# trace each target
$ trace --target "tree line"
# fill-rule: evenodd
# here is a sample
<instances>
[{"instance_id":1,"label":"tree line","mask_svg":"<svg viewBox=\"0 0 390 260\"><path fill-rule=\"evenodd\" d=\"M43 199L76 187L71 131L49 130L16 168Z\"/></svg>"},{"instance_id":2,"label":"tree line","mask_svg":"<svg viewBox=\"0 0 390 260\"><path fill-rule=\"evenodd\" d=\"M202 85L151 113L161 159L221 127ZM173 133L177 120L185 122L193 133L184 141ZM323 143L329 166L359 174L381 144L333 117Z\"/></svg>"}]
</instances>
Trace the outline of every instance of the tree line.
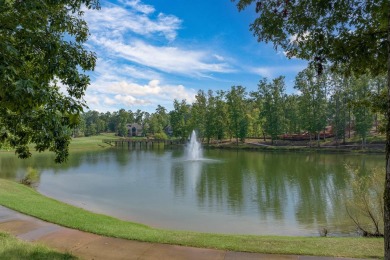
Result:
<instances>
[{"instance_id":1,"label":"tree line","mask_svg":"<svg viewBox=\"0 0 390 260\"><path fill-rule=\"evenodd\" d=\"M228 90L209 91L199 90L196 95L194 102L190 103L185 100L173 100L173 111L168 111L165 107L158 105L154 113L150 113L139 110L134 111L124 109L114 112L100 113L96 111L89 111L83 114L80 125L74 131L75 136L83 135L87 136L94 135L104 132L114 132L120 136L128 136L127 124L136 123L142 126L142 135L158 138L166 138L170 135L181 138L188 138L192 130L196 129L199 135L205 142L218 141L225 139L235 139L236 143L243 141L248 137L270 138L272 143L283 135L303 134L312 140L319 141L326 128L331 127L332 135L337 142L345 142L346 138L351 137L351 131L361 138L363 146L374 126L376 132L384 132L385 116L385 98L386 80L385 76L372 77L368 74L357 77L351 75L347 77L340 73L326 70L319 76L314 67L310 66L296 76L294 87L295 94L287 94L285 81L283 76L270 80L264 78L259 81L257 90L248 92L244 86L233 86Z\"/></svg>"}]
</instances>

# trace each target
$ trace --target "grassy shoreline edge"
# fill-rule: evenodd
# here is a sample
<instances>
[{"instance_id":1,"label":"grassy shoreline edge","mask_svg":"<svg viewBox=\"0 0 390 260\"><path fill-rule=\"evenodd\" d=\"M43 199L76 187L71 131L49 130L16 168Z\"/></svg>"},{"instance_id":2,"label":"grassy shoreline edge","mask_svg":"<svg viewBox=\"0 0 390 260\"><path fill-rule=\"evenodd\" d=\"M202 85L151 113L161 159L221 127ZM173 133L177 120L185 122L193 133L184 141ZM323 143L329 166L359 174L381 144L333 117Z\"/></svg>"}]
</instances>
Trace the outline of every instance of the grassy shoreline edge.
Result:
<instances>
[{"instance_id":1,"label":"grassy shoreline edge","mask_svg":"<svg viewBox=\"0 0 390 260\"><path fill-rule=\"evenodd\" d=\"M18 260L22 259L37 260L47 259L54 260L73 260L80 259L66 252L65 253L59 252L44 245L22 241L11 235L7 233L0 232L0 259Z\"/></svg>"},{"instance_id":2,"label":"grassy shoreline edge","mask_svg":"<svg viewBox=\"0 0 390 260\"><path fill-rule=\"evenodd\" d=\"M0 205L4 206L34 217L63 226L101 235L139 241L161 243L236 251L276 254L285 254L308 255L362 258L383 258L383 238L373 238L301 237L267 236L241 235L230 235L156 229L145 225L121 220L108 216L87 211L44 196L33 189L12 181L0 179Z\"/></svg>"}]
</instances>

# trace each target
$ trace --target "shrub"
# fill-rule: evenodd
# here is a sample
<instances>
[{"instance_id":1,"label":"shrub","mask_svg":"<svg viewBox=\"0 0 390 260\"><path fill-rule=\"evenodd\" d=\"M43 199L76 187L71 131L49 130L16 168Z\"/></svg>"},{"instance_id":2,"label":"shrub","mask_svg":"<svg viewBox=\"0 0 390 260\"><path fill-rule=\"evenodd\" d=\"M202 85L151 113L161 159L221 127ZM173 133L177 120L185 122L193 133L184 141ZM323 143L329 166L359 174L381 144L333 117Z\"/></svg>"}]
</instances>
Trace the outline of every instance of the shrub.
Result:
<instances>
[{"instance_id":1,"label":"shrub","mask_svg":"<svg viewBox=\"0 0 390 260\"><path fill-rule=\"evenodd\" d=\"M162 133L158 133L154 134L154 138L157 139L166 140L168 139L168 135L167 137L166 133L160 132Z\"/></svg>"},{"instance_id":2,"label":"shrub","mask_svg":"<svg viewBox=\"0 0 390 260\"><path fill-rule=\"evenodd\" d=\"M37 170L31 167L28 167L26 171L26 173L25 177L20 180L20 183L30 187L35 187L35 185L39 182L40 174Z\"/></svg>"},{"instance_id":3,"label":"shrub","mask_svg":"<svg viewBox=\"0 0 390 260\"><path fill-rule=\"evenodd\" d=\"M347 170L352 173L352 189L347 196L346 205L347 213L363 236L372 237L383 237L383 225L384 203L383 198L385 174L384 169L377 168L371 169L368 174L362 175L359 173L359 169L354 169L347 165Z\"/></svg>"}]
</instances>

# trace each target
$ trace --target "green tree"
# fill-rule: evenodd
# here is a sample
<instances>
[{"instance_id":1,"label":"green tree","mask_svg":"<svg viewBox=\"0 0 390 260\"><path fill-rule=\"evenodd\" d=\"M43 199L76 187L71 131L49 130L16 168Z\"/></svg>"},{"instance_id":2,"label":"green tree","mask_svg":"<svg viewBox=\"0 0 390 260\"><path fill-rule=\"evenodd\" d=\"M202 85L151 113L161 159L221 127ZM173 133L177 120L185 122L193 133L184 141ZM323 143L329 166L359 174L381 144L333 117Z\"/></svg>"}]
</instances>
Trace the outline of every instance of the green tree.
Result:
<instances>
[{"instance_id":1,"label":"green tree","mask_svg":"<svg viewBox=\"0 0 390 260\"><path fill-rule=\"evenodd\" d=\"M85 113L84 112L83 117L85 121L85 136L97 135L105 131L106 129L106 124L104 120L104 114L100 114L99 112L95 111L89 111Z\"/></svg>"},{"instance_id":2,"label":"green tree","mask_svg":"<svg viewBox=\"0 0 390 260\"><path fill-rule=\"evenodd\" d=\"M186 100L182 100L180 103L176 98L174 101L173 107L174 105L174 110L169 112L170 118L170 122L173 129L173 135L177 137L180 137L184 139L188 138L190 133L189 126L190 111L190 107L186 102Z\"/></svg>"},{"instance_id":3,"label":"green tree","mask_svg":"<svg viewBox=\"0 0 390 260\"><path fill-rule=\"evenodd\" d=\"M324 75L316 75L316 73L313 69L309 67L301 72L297 75L294 88L298 89L300 92L299 103L301 119L303 129L310 133L310 138L312 135L317 135L318 146L319 145L320 133L326 125L327 114L326 105L326 92L324 86L326 84L324 80Z\"/></svg>"},{"instance_id":4,"label":"green tree","mask_svg":"<svg viewBox=\"0 0 390 260\"><path fill-rule=\"evenodd\" d=\"M336 142L339 143L341 139L345 145L345 140L347 123L349 116L350 104L349 100L350 92L350 80L339 73L335 72L330 74L329 80L331 88L331 96L329 102L329 111L331 123Z\"/></svg>"},{"instance_id":5,"label":"green tree","mask_svg":"<svg viewBox=\"0 0 390 260\"><path fill-rule=\"evenodd\" d=\"M223 91L219 90L220 91L216 91L215 102L215 115L216 115L214 123L215 125L215 130L216 138L219 142L220 141L226 137L229 130L228 129L229 121L227 105L225 101L225 94L227 94Z\"/></svg>"},{"instance_id":6,"label":"green tree","mask_svg":"<svg viewBox=\"0 0 390 260\"><path fill-rule=\"evenodd\" d=\"M386 122L386 94L387 96L386 87L386 83L387 79L385 75L380 75L376 77L371 79L372 89L371 96L370 96L372 108L372 110L375 114L375 129L377 133L381 132L385 132Z\"/></svg>"},{"instance_id":7,"label":"green tree","mask_svg":"<svg viewBox=\"0 0 390 260\"><path fill-rule=\"evenodd\" d=\"M68 157L68 147L72 133L71 129L77 126L80 119L80 113L86 105L82 98L90 80L85 71L94 69L96 58L94 53L86 51L84 45L89 35L87 24L82 18L83 12L81 7L92 8L98 8L99 0L66 0L62 1L36 0L23 1L9 0L0 0L0 144L7 143L16 149L16 153L21 159L31 156L28 145L33 142L37 151L49 150L55 152L55 162L62 162ZM66 87L66 94L60 91L61 85Z\"/></svg>"},{"instance_id":8,"label":"green tree","mask_svg":"<svg viewBox=\"0 0 390 260\"><path fill-rule=\"evenodd\" d=\"M158 132L163 132L165 128L169 125L169 116L167 112L166 108L160 105L158 105L155 113L157 116L158 121L161 128L159 129L160 131Z\"/></svg>"},{"instance_id":9,"label":"green tree","mask_svg":"<svg viewBox=\"0 0 390 260\"><path fill-rule=\"evenodd\" d=\"M148 122L149 127L149 131L152 135L156 135L158 134L162 136L165 134L164 129L168 126L169 122L169 118L165 107L158 105L155 112L150 115Z\"/></svg>"},{"instance_id":10,"label":"green tree","mask_svg":"<svg viewBox=\"0 0 390 260\"><path fill-rule=\"evenodd\" d=\"M210 140L214 137L216 137L218 128L217 121L216 103L216 99L212 90L209 90L207 94L206 110L205 117L205 121L204 128L205 126L204 132L204 136L207 140L207 143L210 143Z\"/></svg>"},{"instance_id":11,"label":"green tree","mask_svg":"<svg viewBox=\"0 0 390 260\"><path fill-rule=\"evenodd\" d=\"M195 97L195 101L192 105L191 110L191 124L193 129L197 129L197 133L199 137L203 139L205 135L206 122L207 104L207 98L205 93L203 90L199 90L196 96Z\"/></svg>"},{"instance_id":12,"label":"green tree","mask_svg":"<svg viewBox=\"0 0 390 260\"><path fill-rule=\"evenodd\" d=\"M284 112L285 124L286 126L285 131L292 134L295 133L299 133L301 129L300 123L299 106L299 101L298 103L299 97L296 95L290 95L285 97L284 106L283 105Z\"/></svg>"},{"instance_id":13,"label":"green tree","mask_svg":"<svg viewBox=\"0 0 390 260\"><path fill-rule=\"evenodd\" d=\"M133 116L134 120L134 122L139 124L141 125L143 124L144 114L146 112L139 110L141 109L137 109L137 110L134 114Z\"/></svg>"},{"instance_id":14,"label":"green tree","mask_svg":"<svg viewBox=\"0 0 390 260\"><path fill-rule=\"evenodd\" d=\"M117 135L120 136L124 137L128 136L128 132L127 125L129 122L129 117L127 111L124 109L120 109L118 112L117 129Z\"/></svg>"},{"instance_id":15,"label":"green tree","mask_svg":"<svg viewBox=\"0 0 390 260\"><path fill-rule=\"evenodd\" d=\"M247 93L244 87L240 86L232 86L229 92L226 93L227 110L228 112L230 125L229 126L232 132L236 138L236 143L238 146L238 139L244 140L246 136L248 128L248 121L246 113L246 97Z\"/></svg>"},{"instance_id":16,"label":"green tree","mask_svg":"<svg viewBox=\"0 0 390 260\"><path fill-rule=\"evenodd\" d=\"M82 116L81 115L80 120L77 126L73 128L73 132L72 135L75 139L75 137L80 137L85 135L86 129L86 122L84 116Z\"/></svg>"},{"instance_id":17,"label":"green tree","mask_svg":"<svg viewBox=\"0 0 390 260\"><path fill-rule=\"evenodd\" d=\"M150 120L151 114L148 112L143 112L142 123L141 122L142 130L142 135L145 136L146 136L148 127L148 123Z\"/></svg>"},{"instance_id":18,"label":"green tree","mask_svg":"<svg viewBox=\"0 0 390 260\"><path fill-rule=\"evenodd\" d=\"M355 130L357 134L361 137L362 141L362 146L365 146L366 142L366 139L373 124L373 115L370 110L370 106L365 105L365 100L369 97L371 92L370 85L370 79L366 76L362 76L357 79L354 79L352 87L354 97L354 101L353 112L355 119Z\"/></svg>"},{"instance_id":19,"label":"green tree","mask_svg":"<svg viewBox=\"0 0 390 260\"><path fill-rule=\"evenodd\" d=\"M112 132L117 132L118 118L118 111L114 111L114 112L109 114L108 123L108 130Z\"/></svg>"},{"instance_id":20,"label":"green tree","mask_svg":"<svg viewBox=\"0 0 390 260\"><path fill-rule=\"evenodd\" d=\"M237 0L239 11L254 3L258 16L252 24L251 29L259 41L272 42L275 47L281 47L286 53L288 57L296 57L309 60L316 66L317 72L321 75L324 63L329 63L333 68L342 65L346 74L352 71L357 75L364 74L369 71L375 76L387 72L387 94L386 101L387 119L386 134L387 138L386 151L386 175L384 196L385 254L385 259L390 259L390 119L390 0L375 0L363 1L359 0L341 1L328 0L324 1L305 1L301 0L289 1L270 0L266 1L252 0Z\"/></svg>"},{"instance_id":21,"label":"green tree","mask_svg":"<svg viewBox=\"0 0 390 260\"><path fill-rule=\"evenodd\" d=\"M274 79L270 84L266 78L259 81L258 87L258 94L252 94L257 96L261 105L260 112L260 117L263 123L263 129L265 133L271 136L272 145L275 139L278 139L278 136L284 132L284 115L283 106L285 94L284 93L285 90L284 77L279 77Z\"/></svg>"},{"instance_id":22,"label":"green tree","mask_svg":"<svg viewBox=\"0 0 390 260\"><path fill-rule=\"evenodd\" d=\"M249 101L248 102L247 116L248 122L248 136L253 137L260 137L262 129L261 128L261 121L259 117L260 111L259 107L257 106L257 102Z\"/></svg>"},{"instance_id":23,"label":"green tree","mask_svg":"<svg viewBox=\"0 0 390 260\"><path fill-rule=\"evenodd\" d=\"M205 124L205 136L208 144L212 138L214 138L219 141L223 139L228 131L228 125L229 119L227 115L227 105L225 101L225 91L216 91L215 96L213 91L209 90L207 97L206 109Z\"/></svg>"}]
</instances>

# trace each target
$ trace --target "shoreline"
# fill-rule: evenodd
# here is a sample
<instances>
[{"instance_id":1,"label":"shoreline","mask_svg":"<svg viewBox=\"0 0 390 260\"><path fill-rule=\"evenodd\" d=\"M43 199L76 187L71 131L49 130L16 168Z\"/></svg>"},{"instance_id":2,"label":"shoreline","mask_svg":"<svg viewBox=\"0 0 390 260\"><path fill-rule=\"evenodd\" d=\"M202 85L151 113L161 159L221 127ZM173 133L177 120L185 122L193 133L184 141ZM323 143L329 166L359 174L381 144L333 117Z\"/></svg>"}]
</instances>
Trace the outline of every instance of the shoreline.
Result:
<instances>
[{"instance_id":1,"label":"shoreline","mask_svg":"<svg viewBox=\"0 0 390 260\"><path fill-rule=\"evenodd\" d=\"M383 238L345 237L310 237L235 235L219 234L169 230L154 228L143 224L125 221L106 215L94 213L44 196L33 189L12 181L0 179L0 205L10 208L22 213L56 224L67 227L110 237L122 238L132 240L166 244L189 246L203 248L212 248L233 251L279 254L307 255L341 257L368 258L381 258L383 254Z\"/></svg>"},{"instance_id":2,"label":"shoreline","mask_svg":"<svg viewBox=\"0 0 390 260\"><path fill-rule=\"evenodd\" d=\"M355 142L348 142L345 144L340 144L336 145L332 142L321 143L319 147L317 143L299 142L290 141L276 140L274 145L269 141L256 141L256 139L243 142L239 142L238 145L233 141L232 142L212 143L209 144L205 143L202 144L203 148L208 149L227 149L263 151L278 152L280 151L285 152L310 152L331 153L374 154L385 154L385 142L381 141L377 142L367 143L362 149L362 145Z\"/></svg>"},{"instance_id":3,"label":"shoreline","mask_svg":"<svg viewBox=\"0 0 390 260\"><path fill-rule=\"evenodd\" d=\"M233 139L228 141L227 140L217 143L214 140L212 143L202 142L201 144L203 149L218 149L241 150L276 152L308 152L331 153L373 154L385 154L385 142L381 139L375 139L367 143L363 149L361 143L354 141L348 141L344 144L337 144L331 140L321 140L319 147L316 141L309 142L307 141L298 141L276 140L271 144L270 140L264 141L258 138L254 139L248 139L244 142L239 142L237 146L236 142ZM95 151L114 148L116 147L103 142L104 139L111 138L120 139L120 137L115 136L111 133L106 133L95 136L73 138L69 146L69 152L86 151ZM14 153L14 150L10 150L0 149L0 153ZM39 153L30 145L31 152L33 155ZM178 147L182 147L184 145L175 145ZM48 152L47 150L42 153Z\"/></svg>"}]
</instances>

